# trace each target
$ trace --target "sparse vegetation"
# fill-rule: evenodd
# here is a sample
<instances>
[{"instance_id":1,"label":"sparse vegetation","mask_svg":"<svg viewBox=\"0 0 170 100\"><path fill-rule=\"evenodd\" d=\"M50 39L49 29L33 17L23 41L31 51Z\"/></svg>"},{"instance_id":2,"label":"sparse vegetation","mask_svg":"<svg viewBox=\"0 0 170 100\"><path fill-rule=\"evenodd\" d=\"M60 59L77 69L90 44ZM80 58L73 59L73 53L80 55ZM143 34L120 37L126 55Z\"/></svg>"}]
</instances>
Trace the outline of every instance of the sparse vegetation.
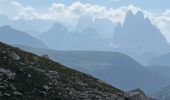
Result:
<instances>
[{"instance_id":1,"label":"sparse vegetation","mask_svg":"<svg viewBox=\"0 0 170 100\"><path fill-rule=\"evenodd\" d=\"M37 56L33 54L23 51L22 51L17 48L13 48L7 45L0 43L0 68L6 71L11 71L11 73L15 73L14 79L10 79L4 74L0 71L0 96L1 100L37 100L35 99L42 100L58 100L69 99L69 100L73 99L73 100L77 99L77 100L81 99L90 98L94 100L100 99L104 99L108 100L112 98L121 98L122 95L123 97L123 91L122 91L107 84L106 84L99 80L94 78L93 77L66 67L58 63L54 62L42 57ZM15 54L21 58L17 60L10 57L10 52L12 52L17 53Z\"/></svg>"}]
</instances>

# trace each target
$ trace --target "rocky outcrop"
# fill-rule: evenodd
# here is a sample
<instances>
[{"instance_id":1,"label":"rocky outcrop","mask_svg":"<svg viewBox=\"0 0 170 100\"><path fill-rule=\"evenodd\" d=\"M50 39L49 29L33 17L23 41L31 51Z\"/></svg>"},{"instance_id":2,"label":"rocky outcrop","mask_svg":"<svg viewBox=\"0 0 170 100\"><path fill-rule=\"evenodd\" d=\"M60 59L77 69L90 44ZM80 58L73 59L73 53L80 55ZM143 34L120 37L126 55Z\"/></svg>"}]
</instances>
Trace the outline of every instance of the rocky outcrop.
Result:
<instances>
[{"instance_id":1,"label":"rocky outcrop","mask_svg":"<svg viewBox=\"0 0 170 100\"><path fill-rule=\"evenodd\" d=\"M138 89L137 89L130 91L126 93L125 98L128 100L156 100L150 97L147 97L142 90Z\"/></svg>"}]
</instances>

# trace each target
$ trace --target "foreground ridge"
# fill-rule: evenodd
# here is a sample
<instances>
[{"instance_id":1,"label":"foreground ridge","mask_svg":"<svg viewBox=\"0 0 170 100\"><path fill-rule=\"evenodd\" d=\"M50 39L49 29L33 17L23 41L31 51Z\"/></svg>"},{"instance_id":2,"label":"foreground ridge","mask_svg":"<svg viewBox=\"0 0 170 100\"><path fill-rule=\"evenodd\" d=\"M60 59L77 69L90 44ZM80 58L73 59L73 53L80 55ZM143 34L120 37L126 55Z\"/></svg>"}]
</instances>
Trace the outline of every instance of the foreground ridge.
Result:
<instances>
[{"instance_id":1,"label":"foreground ridge","mask_svg":"<svg viewBox=\"0 0 170 100\"><path fill-rule=\"evenodd\" d=\"M153 100L153 99L146 97L144 93L141 90L137 89L129 92L125 92L111 86L91 76L74 70L66 67L56 62L54 62L50 60L45 57L40 57L36 55L29 53L2 43L0 43L0 96L0 100Z\"/></svg>"}]
</instances>

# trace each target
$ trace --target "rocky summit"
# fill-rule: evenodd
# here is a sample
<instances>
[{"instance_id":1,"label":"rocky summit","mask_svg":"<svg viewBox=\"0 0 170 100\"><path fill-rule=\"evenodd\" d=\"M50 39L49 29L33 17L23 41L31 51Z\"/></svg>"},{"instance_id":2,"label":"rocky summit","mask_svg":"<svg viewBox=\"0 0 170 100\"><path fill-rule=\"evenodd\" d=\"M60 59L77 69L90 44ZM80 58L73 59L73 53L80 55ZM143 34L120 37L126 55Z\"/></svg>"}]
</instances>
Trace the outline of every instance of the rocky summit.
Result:
<instances>
[{"instance_id":1,"label":"rocky summit","mask_svg":"<svg viewBox=\"0 0 170 100\"><path fill-rule=\"evenodd\" d=\"M152 100L154 99L149 98L140 90L139 89L128 92L125 92L116 88L112 87L112 86L107 84L102 81L95 78L90 75L85 74L66 67L56 62L51 61L49 58L45 57L40 57L36 55L29 53L2 43L0 43L0 100Z\"/></svg>"}]
</instances>

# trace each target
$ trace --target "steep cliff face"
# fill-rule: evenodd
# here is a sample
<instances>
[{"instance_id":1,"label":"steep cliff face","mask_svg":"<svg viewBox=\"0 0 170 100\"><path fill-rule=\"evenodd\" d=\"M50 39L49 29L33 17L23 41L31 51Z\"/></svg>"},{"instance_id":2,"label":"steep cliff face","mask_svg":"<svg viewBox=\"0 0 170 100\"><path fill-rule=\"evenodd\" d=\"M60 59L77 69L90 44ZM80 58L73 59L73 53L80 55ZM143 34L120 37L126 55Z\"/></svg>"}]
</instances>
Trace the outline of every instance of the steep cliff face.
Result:
<instances>
[{"instance_id":1,"label":"steep cliff face","mask_svg":"<svg viewBox=\"0 0 170 100\"><path fill-rule=\"evenodd\" d=\"M128 92L127 93L122 91L107 84L89 75L70 69L58 63L51 61L46 57L48 56L43 57L40 57L27 52L22 51L16 48L11 47L0 42L0 99L3 100L57 100L81 100L79 99L88 100L143 100L153 100L145 96L145 94L141 91L136 90Z\"/></svg>"}]
</instances>

